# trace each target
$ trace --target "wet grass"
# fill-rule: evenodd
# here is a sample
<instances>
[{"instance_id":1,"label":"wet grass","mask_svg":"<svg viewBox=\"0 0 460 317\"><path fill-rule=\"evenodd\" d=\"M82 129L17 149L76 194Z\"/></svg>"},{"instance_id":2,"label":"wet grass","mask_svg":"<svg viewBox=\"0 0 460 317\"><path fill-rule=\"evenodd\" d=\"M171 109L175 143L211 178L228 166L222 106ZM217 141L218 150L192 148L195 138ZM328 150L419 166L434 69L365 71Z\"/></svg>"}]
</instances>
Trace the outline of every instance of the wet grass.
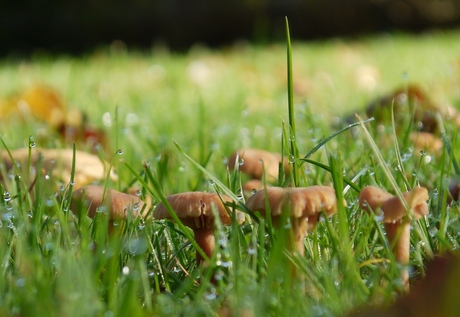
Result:
<instances>
[{"instance_id":1,"label":"wet grass","mask_svg":"<svg viewBox=\"0 0 460 317\"><path fill-rule=\"evenodd\" d=\"M290 179L301 185L331 185L346 202L331 219L320 221L315 230L305 240L305 257L300 257L285 251L286 230L276 230L262 219L248 216L244 225L217 226L216 235L219 247L206 270L195 265L195 245L190 241L191 230L168 221L131 218L120 224L120 235L108 236L105 221L96 221L69 213L65 204L55 199L54 188L45 182L37 182L30 200L23 182L27 175L15 175L5 181L5 194L0 199L0 315L25 316L176 316L180 315L267 316L339 316L362 304L392 302L401 290L400 267L395 261L380 221L359 208L357 201L360 187L375 184L396 193L422 184L430 190L430 215L414 224L411 240L411 272L413 281L423 277L425 261L442 250L458 249L460 224L458 204L447 205L449 180L459 177L455 168L458 132L451 121L444 121L445 139L451 145L438 154L417 151L401 136L394 137L391 122L381 127L372 121L338 133L337 123L345 115L364 108L365 104L383 92L415 82L422 86L434 101L459 106L460 62L458 32L411 37L400 35L353 41L337 40L313 43L292 43L292 81L287 79L286 44L257 47L242 43L217 52L196 46L186 55L178 55L157 47L148 53L118 51L108 48L80 58L38 56L29 60L5 60L0 62L0 85L4 97L37 82L46 83L61 92L69 107L79 107L87 113L91 123L106 129L110 148L104 154L120 177L117 182L106 181L108 187L121 190L136 185L157 204L166 195L193 190L215 191L228 194L238 200L240 209L246 211L240 189L247 176L226 169L226 157L237 148L251 146L284 153L297 168L296 175L280 175L280 183ZM41 147L62 146L42 122L29 121L3 125L0 131L6 147L13 148L29 145L29 135Z\"/></svg>"}]
</instances>

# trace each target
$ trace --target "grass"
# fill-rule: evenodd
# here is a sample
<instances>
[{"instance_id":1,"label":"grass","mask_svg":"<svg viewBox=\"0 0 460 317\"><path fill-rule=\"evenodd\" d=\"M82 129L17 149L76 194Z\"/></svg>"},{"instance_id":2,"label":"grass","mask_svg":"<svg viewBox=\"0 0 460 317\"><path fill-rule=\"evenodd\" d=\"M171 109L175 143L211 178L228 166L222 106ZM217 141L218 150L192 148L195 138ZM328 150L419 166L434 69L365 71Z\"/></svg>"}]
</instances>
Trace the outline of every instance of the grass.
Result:
<instances>
[{"instance_id":1,"label":"grass","mask_svg":"<svg viewBox=\"0 0 460 317\"><path fill-rule=\"evenodd\" d=\"M197 46L186 55L175 54L164 48L155 48L150 52L127 52L104 48L82 57L37 55L27 60L11 58L0 61L0 86L4 98L37 82L55 87L70 105L86 111L91 123L106 130L110 149L102 154L111 162L119 177L118 182L107 181L107 187L121 190L135 184L158 203L166 195L193 190L215 191L233 196L244 211L240 187L246 176L225 169L225 158L237 148L249 146L285 153L298 167L296 183L303 185L332 185L347 202L331 220L320 221L315 231L305 239L305 257L300 258L285 251L286 230L273 230L271 224L248 215L245 225L217 226L216 235L219 247L206 270L195 265L195 248L189 239L192 231L168 221L147 219L128 219L119 236L107 236L106 222L73 215L55 197L53 187L44 181L34 187L34 199L28 199L22 182L27 174L5 179L5 194L0 199L0 315L23 316L176 316L180 315L269 316L339 316L362 304L391 304L400 290L399 269L378 219L357 208L358 190L372 183L396 193L420 184L430 188L430 215L413 225L411 241L411 266L414 281L424 275L425 261L443 250L457 249L460 243L458 204L446 205L449 179L459 177L456 168L458 131L448 120L444 124L451 151L445 148L440 156L416 151L398 135L394 142L391 122L382 128L372 121L365 123L369 138L360 127L338 133L337 122L343 117L363 108L372 99L395 88L415 82L422 86L434 101L460 106L460 68L458 32L426 34L422 36L392 35L349 41L339 39L312 43L292 43L292 81L287 81L285 44L256 47L243 43L217 51ZM0 134L7 148L29 146L29 135L39 147L63 146L44 123L36 121L2 123ZM300 273L301 279L293 279L291 262ZM374 142L379 145L376 152L369 144Z\"/></svg>"}]
</instances>

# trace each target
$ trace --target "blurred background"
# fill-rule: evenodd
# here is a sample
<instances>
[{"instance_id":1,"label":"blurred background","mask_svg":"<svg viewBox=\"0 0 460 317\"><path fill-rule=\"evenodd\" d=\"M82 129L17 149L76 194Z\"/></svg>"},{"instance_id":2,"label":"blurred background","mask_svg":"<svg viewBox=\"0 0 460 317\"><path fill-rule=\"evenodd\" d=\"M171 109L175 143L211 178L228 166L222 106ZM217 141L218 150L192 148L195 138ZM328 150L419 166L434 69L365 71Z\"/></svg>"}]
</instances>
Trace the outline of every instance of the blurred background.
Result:
<instances>
[{"instance_id":1,"label":"blurred background","mask_svg":"<svg viewBox=\"0 0 460 317\"><path fill-rule=\"evenodd\" d=\"M149 48L156 44L166 45L173 50L186 50L195 43L202 43L211 46L220 46L233 43L239 40L249 40L255 43L261 43L285 39L285 15L289 18L292 39L303 40L343 36L369 35L374 33L402 31L407 32L422 32L427 29L440 28L451 28L460 25L460 1L456 0L278 0L238 0L234 1L214 0L75 0L61 1L57 0L23 1L0 1L0 55L5 56L30 54L38 50L53 53L79 54L93 50L99 46L115 42L125 44L131 48Z\"/></svg>"}]
</instances>

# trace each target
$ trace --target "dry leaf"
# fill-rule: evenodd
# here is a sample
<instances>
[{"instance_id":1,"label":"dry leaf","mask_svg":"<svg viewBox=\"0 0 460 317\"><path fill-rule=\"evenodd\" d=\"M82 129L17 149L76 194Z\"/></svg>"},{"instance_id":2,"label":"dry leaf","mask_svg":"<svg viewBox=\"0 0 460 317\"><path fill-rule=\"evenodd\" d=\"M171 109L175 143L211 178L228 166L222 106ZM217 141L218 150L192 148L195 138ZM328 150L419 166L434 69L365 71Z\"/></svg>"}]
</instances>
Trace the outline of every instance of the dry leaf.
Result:
<instances>
[{"instance_id":1,"label":"dry leaf","mask_svg":"<svg viewBox=\"0 0 460 317\"><path fill-rule=\"evenodd\" d=\"M51 149L33 148L31 151L31 165L35 170L38 168L45 173L51 173L51 176L62 183L69 183L71 176L73 156L73 149ZM109 165L96 156L82 151L76 151L75 178L75 188L80 187L98 180L104 180L107 175ZM26 172L29 156L29 148L19 148L21 149L12 150L11 154L22 173ZM7 170L10 171L13 169L13 163L7 151L2 151L0 154L0 163L4 164ZM110 175L110 180L116 180L117 176L111 170ZM15 173L14 169L12 172Z\"/></svg>"}]
</instances>

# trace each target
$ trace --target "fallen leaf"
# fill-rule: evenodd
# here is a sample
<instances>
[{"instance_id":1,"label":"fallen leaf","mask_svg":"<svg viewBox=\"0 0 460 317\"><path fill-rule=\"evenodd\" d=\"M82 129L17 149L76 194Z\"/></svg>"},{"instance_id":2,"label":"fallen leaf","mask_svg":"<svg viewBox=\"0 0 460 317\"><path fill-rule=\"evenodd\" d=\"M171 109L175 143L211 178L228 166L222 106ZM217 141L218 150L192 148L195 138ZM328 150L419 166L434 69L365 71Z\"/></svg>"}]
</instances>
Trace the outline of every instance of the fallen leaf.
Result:
<instances>
[{"instance_id":1,"label":"fallen leaf","mask_svg":"<svg viewBox=\"0 0 460 317\"><path fill-rule=\"evenodd\" d=\"M51 176L57 180L65 184L70 182L73 158L73 149L51 149L33 148L31 151L31 165L34 169L41 168L36 174L42 171L46 174L51 172ZM95 181L105 180L108 172L109 164L103 161L97 156L81 151L76 151L75 176L74 183L75 189ZM29 148L19 148L21 149L11 150L11 155L22 173L26 172L29 158ZM14 172L13 167L13 162L7 151L2 151L0 154L0 160L5 166L6 170ZM117 178L113 171L110 171L109 179L115 181Z\"/></svg>"}]
</instances>

